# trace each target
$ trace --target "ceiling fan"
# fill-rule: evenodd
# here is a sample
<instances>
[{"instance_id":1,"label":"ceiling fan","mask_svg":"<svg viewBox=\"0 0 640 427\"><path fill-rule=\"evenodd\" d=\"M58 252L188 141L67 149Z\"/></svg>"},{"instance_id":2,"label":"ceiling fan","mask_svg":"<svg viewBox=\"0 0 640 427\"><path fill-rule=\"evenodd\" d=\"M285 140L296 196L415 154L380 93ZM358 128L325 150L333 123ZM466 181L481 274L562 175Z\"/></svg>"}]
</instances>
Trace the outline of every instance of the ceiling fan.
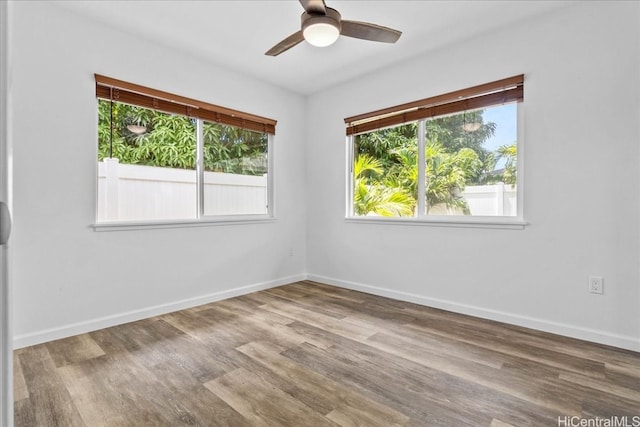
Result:
<instances>
[{"instance_id":1,"label":"ceiling fan","mask_svg":"<svg viewBox=\"0 0 640 427\"><path fill-rule=\"evenodd\" d=\"M328 46L335 42L340 35L367 40L388 43L395 43L401 35L401 31L370 23L347 20L342 20L339 12L333 8L327 7L324 0L299 0L304 10L301 17L301 29L278 43L266 52L265 55L276 56L295 46L305 40L315 46L321 47Z\"/></svg>"}]
</instances>

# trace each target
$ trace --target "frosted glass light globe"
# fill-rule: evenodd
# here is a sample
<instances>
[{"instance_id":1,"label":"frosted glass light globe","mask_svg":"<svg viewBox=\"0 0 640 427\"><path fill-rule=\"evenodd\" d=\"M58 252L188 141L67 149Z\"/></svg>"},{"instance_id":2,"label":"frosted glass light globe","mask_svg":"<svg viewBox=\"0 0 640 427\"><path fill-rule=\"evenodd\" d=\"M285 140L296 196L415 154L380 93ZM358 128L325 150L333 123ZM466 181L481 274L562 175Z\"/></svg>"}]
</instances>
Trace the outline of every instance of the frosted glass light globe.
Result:
<instances>
[{"instance_id":1,"label":"frosted glass light globe","mask_svg":"<svg viewBox=\"0 0 640 427\"><path fill-rule=\"evenodd\" d=\"M307 26L303 31L303 35L306 41L317 47L325 47L331 45L338 39L340 32L335 26L328 23L317 23Z\"/></svg>"}]
</instances>

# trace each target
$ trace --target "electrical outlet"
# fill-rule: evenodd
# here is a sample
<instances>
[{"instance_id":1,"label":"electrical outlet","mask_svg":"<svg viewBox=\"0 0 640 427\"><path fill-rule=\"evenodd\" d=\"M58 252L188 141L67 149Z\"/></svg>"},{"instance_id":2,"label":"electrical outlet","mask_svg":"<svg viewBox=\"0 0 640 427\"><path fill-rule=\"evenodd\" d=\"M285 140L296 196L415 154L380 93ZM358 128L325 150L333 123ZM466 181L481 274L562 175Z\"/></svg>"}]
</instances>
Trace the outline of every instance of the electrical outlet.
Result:
<instances>
[{"instance_id":1,"label":"electrical outlet","mask_svg":"<svg viewBox=\"0 0 640 427\"><path fill-rule=\"evenodd\" d=\"M293 257L294 256L294 252L293 248L290 248L289 251L289 257Z\"/></svg>"},{"instance_id":2,"label":"electrical outlet","mask_svg":"<svg viewBox=\"0 0 640 427\"><path fill-rule=\"evenodd\" d=\"M589 292L592 293L599 294L603 294L604 289L604 281L603 277L599 276L589 276Z\"/></svg>"}]
</instances>

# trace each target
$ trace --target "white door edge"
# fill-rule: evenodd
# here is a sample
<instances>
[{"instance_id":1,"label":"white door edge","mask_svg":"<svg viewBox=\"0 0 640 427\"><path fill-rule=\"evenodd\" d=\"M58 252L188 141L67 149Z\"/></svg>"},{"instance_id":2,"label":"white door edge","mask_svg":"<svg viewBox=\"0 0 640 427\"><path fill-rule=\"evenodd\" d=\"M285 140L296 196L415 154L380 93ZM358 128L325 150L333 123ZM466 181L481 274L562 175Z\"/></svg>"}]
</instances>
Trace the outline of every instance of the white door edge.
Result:
<instances>
[{"instance_id":1,"label":"white door edge","mask_svg":"<svg viewBox=\"0 0 640 427\"><path fill-rule=\"evenodd\" d=\"M13 342L11 322L12 314L11 306L10 257L9 243L0 247L0 426L14 426L13 405ZM10 109L10 42L10 18L11 4L7 1L0 1L0 200L6 203L11 209L11 185L10 166L11 150Z\"/></svg>"}]
</instances>

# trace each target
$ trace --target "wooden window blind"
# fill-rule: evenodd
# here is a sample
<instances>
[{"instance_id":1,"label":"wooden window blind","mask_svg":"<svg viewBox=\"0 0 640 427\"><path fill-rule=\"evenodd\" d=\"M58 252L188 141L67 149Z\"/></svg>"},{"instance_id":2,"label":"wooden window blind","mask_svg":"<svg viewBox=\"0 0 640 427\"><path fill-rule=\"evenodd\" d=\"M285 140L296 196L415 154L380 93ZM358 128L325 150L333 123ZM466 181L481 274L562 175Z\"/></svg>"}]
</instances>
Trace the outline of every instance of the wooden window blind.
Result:
<instances>
[{"instance_id":1,"label":"wooden window blind","mask_svg":"<svg viewBox=\"0 0 640 427\"><path fill-rule=\"evenodd\" d=\"M452 92L359 115L345 118L347 136L354 135L418 120L450 114L511 102L522 102L524 98L524 75L519 75Z\"/></svg>"},{"instance_id":2,"label":"wooden window blind","mask_svg":"<svg viewBox=\"0 0 640 427\"><path fill-rule=\"evenodd\" d=\"M111 100L155 110L192 117L254 131L275 134L276 120L270 119L188 98L97 74L95 74L96 88L96 96L101 99Z\"/></svg>"}]
</instances>

